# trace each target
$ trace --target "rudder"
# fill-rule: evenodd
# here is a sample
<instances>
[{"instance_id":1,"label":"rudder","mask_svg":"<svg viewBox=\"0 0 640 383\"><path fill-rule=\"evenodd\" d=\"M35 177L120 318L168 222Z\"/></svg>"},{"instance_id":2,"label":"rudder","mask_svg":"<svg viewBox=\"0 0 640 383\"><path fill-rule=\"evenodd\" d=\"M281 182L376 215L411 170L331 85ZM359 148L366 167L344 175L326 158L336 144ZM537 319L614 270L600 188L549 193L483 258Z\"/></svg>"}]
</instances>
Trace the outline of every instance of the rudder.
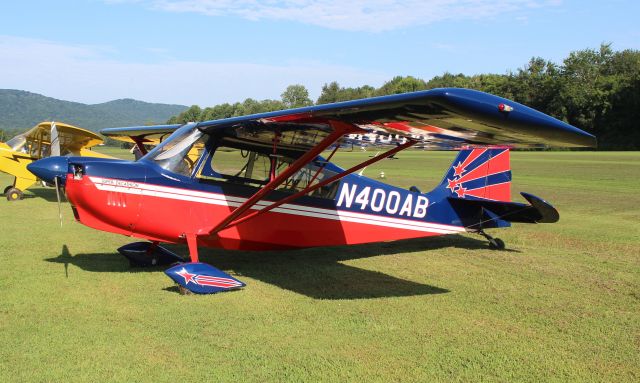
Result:
<instances>
[{"instance_id":1,"label":"rudder","mask_svg":"<svg viewBox=\"0 0 640 383\"><path fill-rule=\"evenodd\" d=\"M458 198L478 199L511 202L511 181L510 156L508 148L474 148L461 150L446 173L442 181L436 189L440 188L448 192L450 196Z\"/></svg>"}]
</instances>

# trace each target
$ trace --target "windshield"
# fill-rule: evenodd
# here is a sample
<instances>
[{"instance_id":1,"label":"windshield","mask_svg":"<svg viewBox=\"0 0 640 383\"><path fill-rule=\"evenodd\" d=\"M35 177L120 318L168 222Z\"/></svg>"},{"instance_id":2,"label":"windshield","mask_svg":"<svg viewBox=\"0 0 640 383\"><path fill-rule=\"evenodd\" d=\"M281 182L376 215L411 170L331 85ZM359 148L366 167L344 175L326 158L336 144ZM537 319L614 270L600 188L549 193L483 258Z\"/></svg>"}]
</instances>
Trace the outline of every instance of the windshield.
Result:
<instances>
[{"instance_id":1,"label":"windshield","mask_svg":"<svg viewBox=\"0 0 640 383\"><path fill-rule=\"evenodd\" d=\"M187 176L191 174L194 165L204 148L203 132L196 128L196 124L188 124L174 132L169 138L141 159L154 162L164 169Z\"/></svg>"},{"instance_id":2,"label":"windshield","mask_svg":"<svg viewBox=\"0 0 640 383\"><path fill-rule=\"evenodd\" d=\"M16 136L5 143L9 146L15 151L18 151L23 148L26 143L26 137L22 134L17 136Z\"/></svg>"}]
</instances>

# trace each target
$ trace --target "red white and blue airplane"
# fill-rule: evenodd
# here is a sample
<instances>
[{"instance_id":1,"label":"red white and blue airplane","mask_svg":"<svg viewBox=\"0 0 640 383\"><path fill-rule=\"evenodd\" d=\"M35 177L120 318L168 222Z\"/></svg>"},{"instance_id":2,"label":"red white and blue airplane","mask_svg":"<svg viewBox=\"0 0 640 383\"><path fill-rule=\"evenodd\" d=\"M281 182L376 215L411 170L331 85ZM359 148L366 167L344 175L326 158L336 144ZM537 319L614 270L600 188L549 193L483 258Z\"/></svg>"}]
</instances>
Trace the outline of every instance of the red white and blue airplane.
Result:
<instances>
[{"instance_id":1,"label":"red white and blue airplane","mask_svg":"<svg viewBox=\"0 0 640 383\"><path fill-rule=\"evenodd\" d=\"M592 147L596 145L595 137L579 129L513 101L473 90L446 88L181 125L104 129L102 133L109 136L127 136L144 152L144 142L163 141L137 161L75 157L52 157L29 164L29 170L46 182L63 184L76 220L92 228L148 240L123 246L119 251L136 265L178 263L164 272L186 292L211 293L244 287L244 283L198 259L198 246L251 250L269 250L357 244L470 232L478 233L487 238L491 248L505 248L502 241L487 234L485 229L511 226L512 222L537 223L556 222L560 216L549 203L531 194L521 193L528 203L511 202L509 149L525 147ZM414 145L431 149L461 150L437 187L428 193L393 186L356 174L358 170ZM371 133L385 135L394 141L387 151L348 169L343 169L330 162L342 139ZM159 243L181 243L188 245L190 263L162 247Z\"/></svg>"}]
</instances>

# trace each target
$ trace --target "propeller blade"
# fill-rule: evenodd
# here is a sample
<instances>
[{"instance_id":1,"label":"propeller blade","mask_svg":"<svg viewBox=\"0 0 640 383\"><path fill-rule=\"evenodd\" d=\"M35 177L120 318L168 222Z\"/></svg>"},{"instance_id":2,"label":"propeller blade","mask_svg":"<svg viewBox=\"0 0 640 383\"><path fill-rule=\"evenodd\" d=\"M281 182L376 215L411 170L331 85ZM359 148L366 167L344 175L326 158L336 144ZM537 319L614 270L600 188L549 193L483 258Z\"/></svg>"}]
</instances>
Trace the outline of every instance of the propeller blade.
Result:
<instances>
[{"instance_id":1,"label":"propeller blade","mask_svg":"<svg viewBox=\"0 0 640 383\"><path fill-rule=\"evenodd\" d=\"M59 136L57 128L55 122L51 122L51 156L60 156L61 154L61 150Z\"/></svg>"}]
</instances>

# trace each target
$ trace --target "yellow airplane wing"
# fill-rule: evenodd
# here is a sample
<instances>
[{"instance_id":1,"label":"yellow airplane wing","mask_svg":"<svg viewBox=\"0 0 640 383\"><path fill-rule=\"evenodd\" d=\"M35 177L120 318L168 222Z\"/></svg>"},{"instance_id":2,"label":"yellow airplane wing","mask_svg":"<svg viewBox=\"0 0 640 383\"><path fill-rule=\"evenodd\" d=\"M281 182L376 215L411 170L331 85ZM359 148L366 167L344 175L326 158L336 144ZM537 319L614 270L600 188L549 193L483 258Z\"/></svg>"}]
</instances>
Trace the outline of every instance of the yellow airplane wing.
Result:
<instances>
[{"instance_id":1,"label":"yellow airplane wing","mask_svg":"<svg viewBox=\"0 0 640 383\"><path fill-rule=\"evenodd\" d=\"M133 127L113 128L104 129L99 132L105 136L117 140L137 144L143 144L156 146L171 135L180 125L176 124L174 125L137 126Z\"/></svg>"},{"instance_id":2,"label":"yellow airplane wing","mask_svg":"<svg viewBox=\"0 0 640 383\"><path fill-rule=\"evenodd\" d=\"M100 133L110 138L125 142L133 143L140 147L140 145L150 145L154 146L158 145L171 135L175 130L183 125L178 124L174 124L170 125L138 126L133 127L111 128L102 129ZM189 154L189 158L193 161L195 161L199 158L199 154L203 147L194 146ZM146 154L146 150L141 150L142 154Z\"/></svg>"},{"instance_id":3,"label":"yellow airplane wing","mask_svg":"<svg viewBox=\"0 0 640 383\"><path fill-rule=\"evenodd\" d=\"M100 133L108 137L116 140L134 144L135 145L132 150L136 158L136 160L147 153L146 145L156 146L170 136L175 130L182 125L166 125L140 126L102 129Z\"/></svg>"},{"instance_id":4,"label":"yellow airplane wing","mask_svg":"<svg viewBox=\"0 0 640 383\"><path fill-rule=\"evenodd\" d=\"M82 149L87 149L97 145L103 143L103 139L95 133L69 124L58 122L42 122L27 132L27 137L42 137L43 142L47 142L56 146L56 130L57 132L57 139L59 143L60 149L59 155L81 155Z\"/></svg>"}]
</instances>

